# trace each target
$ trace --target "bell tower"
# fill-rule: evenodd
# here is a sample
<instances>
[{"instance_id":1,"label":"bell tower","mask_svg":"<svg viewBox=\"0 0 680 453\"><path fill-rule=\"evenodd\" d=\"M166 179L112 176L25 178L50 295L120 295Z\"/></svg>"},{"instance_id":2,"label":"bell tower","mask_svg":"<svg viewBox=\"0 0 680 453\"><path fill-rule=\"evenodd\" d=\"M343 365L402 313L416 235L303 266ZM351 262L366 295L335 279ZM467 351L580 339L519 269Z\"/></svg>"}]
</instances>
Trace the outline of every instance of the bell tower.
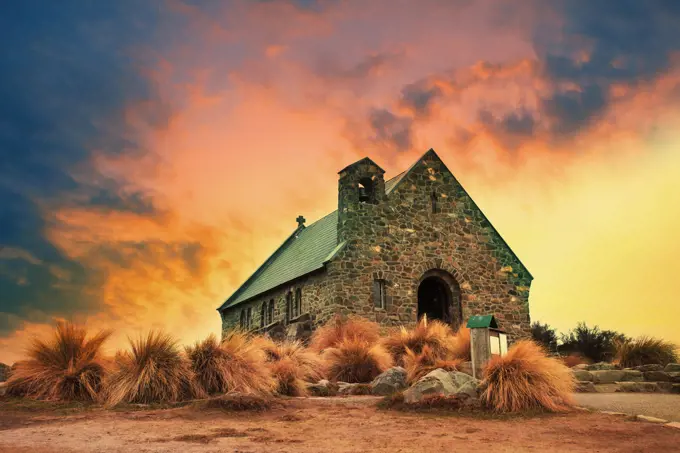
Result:
<instances>
[{"instance_id":1,"label":"bell tower","mask_svg":"<svg viewBox=\"0 0 680 453\"><path fill-rule=\"evenodd\" d=\"M383 212L386 200L384 175L385 171L370 159L366 157L346 167L339 172L338 207L338 242L360 239L368 240L377 233L381 232L385 225L383 218Z\"/></svg>"}]
</instances>

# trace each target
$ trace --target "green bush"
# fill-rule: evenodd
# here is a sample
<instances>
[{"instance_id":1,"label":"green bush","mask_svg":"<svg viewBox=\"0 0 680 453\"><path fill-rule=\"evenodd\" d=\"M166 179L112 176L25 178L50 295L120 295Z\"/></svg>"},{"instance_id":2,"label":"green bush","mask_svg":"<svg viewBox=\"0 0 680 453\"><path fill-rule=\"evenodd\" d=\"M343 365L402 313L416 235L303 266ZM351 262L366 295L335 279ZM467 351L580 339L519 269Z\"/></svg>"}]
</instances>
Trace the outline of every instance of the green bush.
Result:
<instances>
[{"instance_id":1,"label":"green bush","mask_svg":"<svg viewBox=\"0 0 680 453\"><path fill-rule=\"evenodd\" d=\"M629 340L625 335L611 330L600 330L598 326L590 327L582 322L577 324L576 328L566 334L561 335L562 344L558 347L558 351L562 354L579 354L595 362L609 361L613 360L617 350L617 344L623 344L628 342Z\"/></svg>"}]
</instances>

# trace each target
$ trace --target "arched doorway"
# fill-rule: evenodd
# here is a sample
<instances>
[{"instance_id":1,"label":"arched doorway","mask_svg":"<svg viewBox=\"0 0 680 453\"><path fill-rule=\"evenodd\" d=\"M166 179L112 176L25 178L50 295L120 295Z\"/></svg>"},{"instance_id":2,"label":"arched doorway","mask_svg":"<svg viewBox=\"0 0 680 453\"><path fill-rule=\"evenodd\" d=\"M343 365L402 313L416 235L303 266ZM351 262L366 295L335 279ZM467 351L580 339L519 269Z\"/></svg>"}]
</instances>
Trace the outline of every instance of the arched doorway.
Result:
<instances>
[{"instance_id":1,"label":"arched doorway","mask_svg":"<svg viewBox=\"0 0 680 453\"><path fill-rule=\"evenodd\" d=\"M429 319L437 319L451 325L454 330L459 327L462 319L462 310L459 285L453 276L444 271L438 270L432 270L425 273L421 279L418 288L418 312L417 317L419 321L424 314Z\"/></svg>"}]
</instances>

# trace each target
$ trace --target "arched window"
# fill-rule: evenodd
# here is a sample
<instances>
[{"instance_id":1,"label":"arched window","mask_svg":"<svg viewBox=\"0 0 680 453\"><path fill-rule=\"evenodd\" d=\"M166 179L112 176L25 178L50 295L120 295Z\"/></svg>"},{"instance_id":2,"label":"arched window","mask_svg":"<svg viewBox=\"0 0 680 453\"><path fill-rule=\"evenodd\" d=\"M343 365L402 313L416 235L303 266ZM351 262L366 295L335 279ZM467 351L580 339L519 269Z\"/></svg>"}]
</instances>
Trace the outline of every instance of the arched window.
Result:
<instances>
[{"instance_id":1,"label":"arched window","mask_svg":"<svg viewBox=\"0 0 680 453\"><path fill-rule=\"evenodd\" d=\"M246 314L244 309L242 309L240 315L240 327L241 329L245 329L246 327Z\"/></svg>"},{"instance_id":2,"label":"arched window","mask_svg":"<svg viewBox=\"0 0 680 453\"><path fill-rule=\"evenodd\" d=\"M268 302L264 301L262 303L260 317L260 326L261 328L266 326L267 324L268 326L267 317L267 303Z\"/></svg>"},{"instance_id":3,"label":"arched window","mask_svg":"<svg viewBox=\"0 0 680 453\"><path fill-rule=\"evenodd\" d=\"M439 208L437 202L437 193L433 190L431 193L431 199L432 213L437 213L439 212Z\"/></svg>"},{"instance_id":4,"label":"arched window","mask_svg":"<svg viewBox=\"0 0 680 453\"><path fill-rule=\"evenodd\" d=\"M295 308L294 312L296 317L301 315L302 313L302 302L301 289L297 287L295 294Z\"/></svg>"},{"instance_id":5,"label":"arched window","mask_svg":"<svg viewBox=\"0 0 680 453\"><path fill-rule=\"evenodd\" d=\"M269 301L268 312L268 321L269 323L273 323L274 321L274 299L272 299Z\"/></svg>"},{"instance_id":6,"label":"arched window","mask_svg":"<svg viewBox=\"0 0 680 453\"><path fill-rule=\"evenodd\" d=\"M359 201L365 203L375 203L375 189L373 180L369 177L364 177L359 180L358 188L359 192Z\"/></svg>"},{"instance_id":7,"label":"arched window","mask_svg":"<svg viewBox=\"0 0 680 453\"><path fill-rule=\"evenodd\" d=\"M286 296L286 319L288 322L294 317L292 312L293 306L293 302L292 293L288 292Z\"/></svg>"}]
</instances>

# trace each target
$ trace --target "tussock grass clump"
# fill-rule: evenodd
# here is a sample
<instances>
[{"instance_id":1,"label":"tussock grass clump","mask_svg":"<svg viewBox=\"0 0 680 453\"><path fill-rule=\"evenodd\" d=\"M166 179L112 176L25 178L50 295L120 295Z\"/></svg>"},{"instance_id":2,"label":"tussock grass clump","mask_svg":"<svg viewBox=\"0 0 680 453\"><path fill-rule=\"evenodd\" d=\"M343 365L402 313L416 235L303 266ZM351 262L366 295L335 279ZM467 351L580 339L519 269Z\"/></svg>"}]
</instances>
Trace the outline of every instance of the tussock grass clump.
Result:
<instances>
[{"instance_id":1,"label":"tussock grass clump","mask_svg":"<svg viewBox=\"0 0 680 453\"><path fill-rule=\"evenodd\" d=\"M556 412L568 410L573 404L571 395L575 387L575 382L572 372L560 360L546 356L544 350L534 342L525 340L514 344L505 356L493 356L485 368L482 384L484 390L481 395L481 400L488 407L497 412L519 412L540 409Z\"/></svg>"},{"instance_id":2,"label":"tussock grass clump","mask_svg":"<svg viewBox=\"0 0 680 453\"><path fill-rule=\"evenodd\" d=\"M416 354L420 354L425 346L429 347L431 354L442 360L453 359L459 349L455 335L449 326L438 320L428 321L424 315L413 329L408 329L402 326L397 330L392 331L389 335L381 340L381 343L392 356L396 364L403 366L407 349ZM465 346L461 344L461 349Z\"/></svg>"},{"instance_id":3,"label":"tussock grass clump","mask_svg":"<svg viewBox=\"0 0 680 453\"><path fill-rule=\"evenodd\" d=\"M320 352L331 347L335 347L345 340L351 340L358 339L370 344L376 343L380 337L380 326L374 322L358 316L346 316L337 315L324 325L318 328L312 335L310 345L310 349Z\"/></svg>"},{"instance_id":4,"label":"tussock grass clump","mask_svg":"<svg viewBox=\"0 0 680 453\"><path fill-rule=\"evenodd\" d=\"M141 337L136 340L130 340L130 351L116 353L115 363L116 368L107 381L106 398L107 405L114 406L122 402L131 403L172 403L188 399L204 397L205 393L196 380L189 361L182 354L175 340L169 335L159 331L152 331L145 337Z\"/></svg>"},{"instance_id":5,"label":"tussock grass clump","mask_svg":"<svg viewBox=\"0 0 680 453\"><path fill-rule=\"evenodd\" d=\"M665 366L669 363L674 363L678 361L678 350L676 345L667 341L647 336L642 336L631 341L618 343L617 348L616 361L623 367L631 367L652 364L660 364Z\"/></svg>"},{"instance_id":6,"label":"tussock grass clump","mask_svg":"<svg viewBox=\"0 0 680 453\"><path fill-rule=\"evenodd\" d=\"M462 361L471 361L471 336L470 329L465 327L460 327L454 335L455 340L453 344L453 348L451 352L453 357Z\"/></svg>"},{"instance_id":7,"label":"tussock grass clump","mask_svg":"<svg viewBox=\"0 0 680 453\"><path fill-rule=\"evenodd\" d=\"M317 382L324 377L324 363L321 357L313 351L309 350L299 341L293 341L275 342L265 337L259 337L254 340L255 345L263 350L267 358L267 365L273 377L277 383L277 392L283 395L294 396L308 396L306 382Z\"/></svg>"},{"instance_id":8,"label":"tussock grass clump","mask_svg":"<svg viewBox=\"0 0 680 453\"><path fill-rule=\"evenodd\" d=\"M405 356L403 358L404 367L407 372L407 382L411 383L415 382L432 371L440 368L449 371L456 371L463 360L459 359L442 359L437 356L429 345L425 345L419 355L407 348Z\"/></svg>"},{"instance_id":9,"label":"tussock grass clump","mask_svg":"<svg viewBox=\"0 0 680 453\"><path fill-rule=\"evenodd\" d=\"M102 345L111 336L111 331L100 331L88 339L86 329L67 322L58 322L53 337L49 342L35 339L27 351L29 359L18 362L12 371L7 382L7 391L9 395L45 400L60 400L71 401L75 400L94 401L98 399L107 370L106 363L101 354Z\"/></svg>"},{"instance_id":10,"label":"tussock grass clump","mask_svg":"<svg viewBox=\"0 0 680 453\"><path fill-rule=\"evenodd\" d=\"M342 341L335 347L328 348L324 351L323 356L327 369L329 380L353 383L367 383L392 366L393 362L391 355L379 344L373 344L358 338L350 338Z\"/></svg>"},{"instance_id":11,"label":"tussock grass clump","mask_svg":"<svg viewBox=\"0 0 680 453\"><path fill-rule=\"evenodd\" d=\"M266 356L262 348L245 333L238 331L233 331L228 334L221 343L212 334L202 341L185 348L188 357L197 382L207 394L211 394L231 392L254 393L271 393L275 387L275 383L266 364Z\"/></svg>"}]
</instances>

